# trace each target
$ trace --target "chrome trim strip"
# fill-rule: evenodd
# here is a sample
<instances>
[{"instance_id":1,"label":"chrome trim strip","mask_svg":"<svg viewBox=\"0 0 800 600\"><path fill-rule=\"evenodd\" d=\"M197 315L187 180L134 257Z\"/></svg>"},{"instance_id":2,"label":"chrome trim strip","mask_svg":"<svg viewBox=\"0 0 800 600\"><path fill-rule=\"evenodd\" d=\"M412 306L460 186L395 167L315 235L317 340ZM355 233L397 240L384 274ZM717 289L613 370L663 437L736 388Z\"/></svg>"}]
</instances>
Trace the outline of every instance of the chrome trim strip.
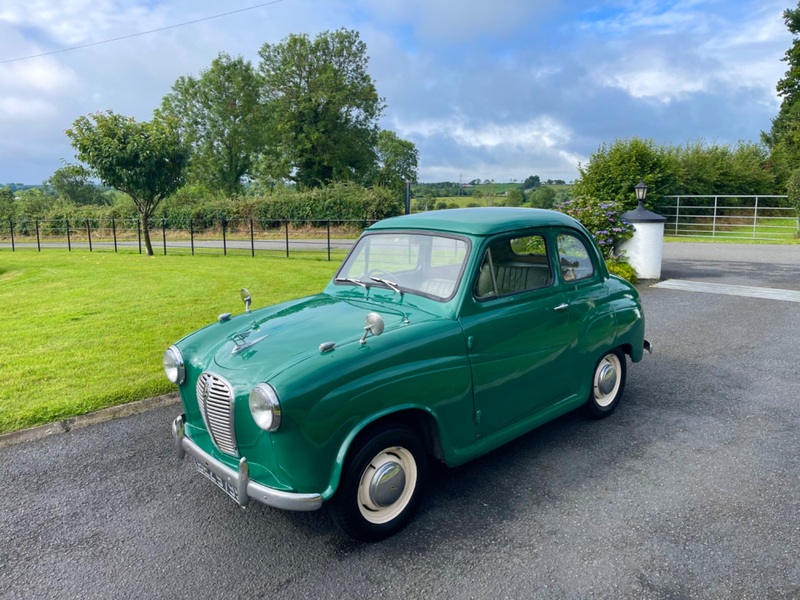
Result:
<instances>
[{"instance_id":1,"label":"chrome trim strip","mask_svg":"<svg viewBox=\"0 0 800 600\"><path fill-rule=\"evenodd\" d=\"M184 435L184 427L185 419L184 415L180 415L173 422L172 429L176 448L181 459L187 454L204 465L212 472L237 490L239 505L243 507L252 499L272 507L284 510L303 511L311 511L319 509L322 505L322 495L313 493L307 494L288 492L272 489L249 479L249 467L244 457L240 458L238 472L232 469L207 453Z\"/></svg>"}]
</instances>

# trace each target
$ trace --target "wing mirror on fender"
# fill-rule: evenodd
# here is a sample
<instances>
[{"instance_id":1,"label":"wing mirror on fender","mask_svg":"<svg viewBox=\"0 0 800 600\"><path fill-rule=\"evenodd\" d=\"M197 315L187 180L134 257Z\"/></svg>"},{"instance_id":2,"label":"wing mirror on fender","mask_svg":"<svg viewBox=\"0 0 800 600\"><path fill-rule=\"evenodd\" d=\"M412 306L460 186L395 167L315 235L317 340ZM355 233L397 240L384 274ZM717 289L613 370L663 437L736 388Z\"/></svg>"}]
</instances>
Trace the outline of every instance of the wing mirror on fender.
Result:
<instances>
[{"instance_id":1,"label":"wing mirror on fender","mask_svg":"<svg viewBox=\"0 0 800 600\"><path fill-rule=\"evenodd\" d=\"M251 303L251 297L250 293L246 288L242 288L240 291L241 298L245 304L245 313L250 313L251 311L250 307Z\"/></svg>"},{"instance_id":2,"label":"wing mirror on fender","mask_svg":"<svg viewBox=\"0 0 800 600\"><path fill-rule=\"evenodd\" d=\"M381 316L378 313L373 312L366 314L364 332L359 342L362 345L366 344L366 339L369 333L374 336L378 336L383 333L385 324Z\"/></svg>"}]
</instances>

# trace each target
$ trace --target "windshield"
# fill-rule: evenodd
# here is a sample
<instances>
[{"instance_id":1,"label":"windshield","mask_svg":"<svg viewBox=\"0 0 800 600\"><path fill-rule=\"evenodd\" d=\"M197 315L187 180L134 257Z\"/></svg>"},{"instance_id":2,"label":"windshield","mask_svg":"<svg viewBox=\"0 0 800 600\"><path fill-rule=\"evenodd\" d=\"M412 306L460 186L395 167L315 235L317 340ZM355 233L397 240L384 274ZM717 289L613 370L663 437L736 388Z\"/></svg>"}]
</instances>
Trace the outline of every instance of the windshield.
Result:
<instances>
[{"instance_id":1,"label":"windshield","mask_svg":"<svg viewBox=\"0 0 800 600\"><path fill-rule=\"evenodd\" d=\"M432 234L396 232L380 232L363 236L335 276L337 283L348 285L384 286L402 293L408 292L443 300L450 299L454 295L467 256L468 242L464 239Z\"/></svg>"}]
</instances>

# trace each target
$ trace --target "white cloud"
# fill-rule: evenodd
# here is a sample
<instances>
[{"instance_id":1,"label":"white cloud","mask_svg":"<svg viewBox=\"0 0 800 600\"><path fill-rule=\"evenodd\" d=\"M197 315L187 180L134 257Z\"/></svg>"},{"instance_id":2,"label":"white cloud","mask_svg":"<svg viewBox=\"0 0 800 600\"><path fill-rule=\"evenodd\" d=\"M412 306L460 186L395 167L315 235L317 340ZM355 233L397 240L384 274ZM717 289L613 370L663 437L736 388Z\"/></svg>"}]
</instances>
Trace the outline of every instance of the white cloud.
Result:
<instances>
[{"instance_id":1,"label":"white cloud","mask_svg":"<svg viewBox=\"0 0 800 600\"><path fill-rule=\"evenodd\" d=\"M436 120L426 120L396 125L399 133L406 136L439 137L449 137L459 144L467 147L492 149L501 145L520 149L529 148L552 147L569 141L570 135L568 128L549 117L540 117L526 122L503 124L488 122L473 126L466 124L463 119Z\"/></svg>"},{"instance_id":2,"label":"white cloud","mask_svg":"<svg viewBox=\"0 0 800 600\"><path fill-rule=\"evenodd\" d=\"M0 122L6 120L10 121L15 120L35 120L48 118L57 114L57 108L50 102L44 100L28 97L8 96L0 99Z\"/></svg>"},{"instance_id":3,"label":"white cloud","mask_svg":"<svg viewBox=\"0 0 800 600\"><path fill-rule=\"evenodd\" d=\"M45 58L29 63L19 62L0 65L0 87L9 90L21 90L47 94L53 94L76 86L78 82L75 73L70 69L60 65L52 59Z\"/></svg>"},{"instance_id":4,"label":"white cloud","mask_svg":"<svg viewBox=\"0 0 800 600\"><path fill-rule=\"evenodd\" d=\"M666 104L676 99L683 98L690 94L707 90L710 84L707 73L690 72L687 67L671 64L656 52L647 59L640 59L631 65L627 59L622 59L615 64L608 64L598 69L596 76L599 82L604 85L621 89L634 98L654 98Z\"/></svg>"},{"instance_id":5,"label":"white cloud","mask_svg":"<svg viewBox=\"0 0 800 600\"><path fill-rule=\"evenodd\" d=\"M63 130L79 116L106 109L147 120L179 75L198 74L221 50L258 62L257 51L264 42L276 43L292 33L314 34L343 27L359 30L368 47L370 70L388 105L382 125L417 143L421 156L421 177L457 180L459 173L497 179L538 174L546 178L574 179L577 167L601 142L634 135L679 143L698 138L721 140L756 139L778 110L775 85L787 67L780 60L792 40L781 19L786 0L573 0L567 4L541 0L466 0L457 4L446 0L289 0L240 14L34 60L0 64L0 170L0 181L42 181L72 153ZM222 5L212 0L4 0L0 5L0 60L109 39L193 20L248 6L244 0Z\"/></svg>"},{"instance_id":6,"label":"white cloud","mask_svg":"<svg viewBox=\"0 0 800 600\"><path fill-rule=\"evenodd\" d=\"M744 19L733 21L723 15L710 12L715 3L693 0L689 2L678 2L664 10L660 3L648 2L632 13L606 21L583 25L601 32L627 32L627 36L609 43L601 50L602 58L595 68L595 78L600 84L621 89L634 98L655 99L663 103L686 99L697 93L724 94L737 90L757 88L764 91L764 101L775 105L774 85L782 74L780 58L791 39L782 24L781 11L772 6L762 6Z\"/></svg>"},{"instance_id":7,"label":"white cloud","mask_svg":"<svg viewBox=\"0 0 800 600\"><path fill-rule=\"evenodd\" d=\"M403 136L416 141L424 150L421 161L420 176L422 181L445 180L456 181L468 172L468 179L479 178L519 179L535 173L547 173L550 178L574 179L576 164L585 158L564 148L570 143L571 133L568 128L547 116L517 123L481 123L473 126L460 119L419 121L398 126L397 130ZM448 147L452 150L445 156L431 156L430 151L437 147Z\"/></svg>"},{"instance_id":8,"label":"white cloud","mask_svg":"<svg viewBox=\"0 0 800 600\"><path fill-rule=\"evenodd\" d=\"M129 33L152 29L160 26L157 11L148 10L146 6L139 6L128 2L104 0L4 0L0 13L0 22L4 21L21 28L36 31L41 37L63 45L75 45L100 40L110 31L121 26Z\"/></svg>"}]
</instances>

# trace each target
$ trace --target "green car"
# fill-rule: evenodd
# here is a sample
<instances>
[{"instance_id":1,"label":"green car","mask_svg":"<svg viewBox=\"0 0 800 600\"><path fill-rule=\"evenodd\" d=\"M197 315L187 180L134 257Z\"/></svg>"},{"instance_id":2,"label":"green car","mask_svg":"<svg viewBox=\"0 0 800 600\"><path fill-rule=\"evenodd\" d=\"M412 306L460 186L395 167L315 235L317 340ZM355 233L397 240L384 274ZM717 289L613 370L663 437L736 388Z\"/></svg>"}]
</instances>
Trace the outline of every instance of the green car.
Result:
<instances>
[{"instance_id":1,"label":"green car","mask_svg":"<svg viewBox=\"0 0 800 600\"><path fill-rule=\"evenodd\" d=\"M171 426L180 459L188 454L196 468L242 506L253 500L285 510L316 510L329 501L336 520L346 533L359 540L378 541L406 526L420 500L431 458L452 466L461 465L581 405L596 419L610 415L619 403L625 385L627 357L637 363L651 346L644 338L644 317L636 288L609 273L595 241L578 222L560 213L533 209L479 208L438 211L386 219L365 230L327 287L320 294L252 311L250 296L244 289L245 313L220 315L217 322L180 340L163 354L167 377L179 386L184 411Z\"/></svg>"}]
</instances>

